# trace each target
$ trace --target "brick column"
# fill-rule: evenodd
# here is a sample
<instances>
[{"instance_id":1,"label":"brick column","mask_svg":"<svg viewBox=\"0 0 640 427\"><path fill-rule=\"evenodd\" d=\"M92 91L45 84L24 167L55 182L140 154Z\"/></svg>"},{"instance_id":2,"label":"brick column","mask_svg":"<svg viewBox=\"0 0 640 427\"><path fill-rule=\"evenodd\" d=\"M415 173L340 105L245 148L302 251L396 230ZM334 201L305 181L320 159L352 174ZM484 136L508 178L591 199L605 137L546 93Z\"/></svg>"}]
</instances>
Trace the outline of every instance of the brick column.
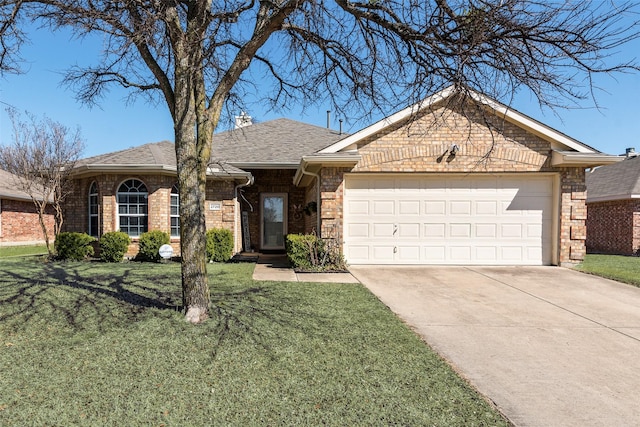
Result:
<instances>
[{"instance_id":1,"label":"brick column","mask_svg":"<svg viewBox=\"0 0 640 427\"><path fill-rule=\"evenodd\" d=\"M560 245L559 262L561 266L571 266L583 261L586 251L586 215L587 211L586 204L586 190L584 169L580 168L566 168L561 170L561 181L560 186L561 190L560 235Z\"/></svg>"}]
</instances>

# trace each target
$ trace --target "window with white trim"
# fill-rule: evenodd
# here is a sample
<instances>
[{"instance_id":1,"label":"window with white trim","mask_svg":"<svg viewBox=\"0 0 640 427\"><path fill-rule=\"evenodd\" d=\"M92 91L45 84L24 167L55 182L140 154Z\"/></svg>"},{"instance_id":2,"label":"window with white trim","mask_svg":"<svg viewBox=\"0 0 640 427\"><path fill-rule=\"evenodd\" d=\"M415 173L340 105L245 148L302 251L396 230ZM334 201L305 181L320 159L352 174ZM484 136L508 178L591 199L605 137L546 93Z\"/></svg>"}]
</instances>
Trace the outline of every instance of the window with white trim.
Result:
<instances>
[{"instance_id":1,"label":"window with white trim","mask_svg":"<svg viewBox=\"0 0 640 427\"><path fill-rule=\"evenodd\" d=\"M121 184L117 191L118 216L119 230L126 233L131 237L137 237L148 230L148 190L144 183L136 179L129 179Z\"/></svg>"},{"instance_id":2,"label":"window with white trim","mask_svg":"<svg viewBox=\"0 0 640 427\"><path fill-rule=\"evenodd\" d=\"M172 187L170 198L170 233L171 237L178 238L180 237L180 224L179 205L180 201L179 198L179 194L177 184Z\"/></svg>"},{"instance_id":3,"label":"window with white trim","mask_svg":"<svg viewBox=\"0 0 640 427\"><path fill-rule=\"evenodd\" d=\"M93 237L99 237L99 232L98 228L99 224L98 191L97 183L94 181L91 185L89 190L88 199L89 218L88 225L88 234Z\"/></svg>"}]
</instances>

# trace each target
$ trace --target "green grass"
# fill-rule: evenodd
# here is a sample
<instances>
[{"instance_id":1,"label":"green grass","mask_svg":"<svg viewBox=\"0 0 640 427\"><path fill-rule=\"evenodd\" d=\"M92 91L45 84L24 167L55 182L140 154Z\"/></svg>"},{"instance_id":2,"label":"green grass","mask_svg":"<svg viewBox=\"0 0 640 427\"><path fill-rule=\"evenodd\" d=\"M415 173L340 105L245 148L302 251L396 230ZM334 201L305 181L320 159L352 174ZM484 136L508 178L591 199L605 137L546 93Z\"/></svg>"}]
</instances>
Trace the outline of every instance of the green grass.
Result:
<instances>
[{"instance_id":1,"label":"green grass","mask_svg":"<svg viewBox=\"0 0 640 427\"><path fill-rule=\"evenodd\" d=\"M42 255L47 254L47 250L45 245L33 245L31 246L10 246L0 247L0 258L19 256Z\"/></svg>"},{"instance_id":2,"label":"green grass","mask_svg":"<svg viewBox=\"0 0 640 427\"><path fill-rule=\"evenodd\" d=\"M35 258L15 258L0 260L0 426L56 425L205 426L349 425L458 426L509 425L506 421L362 285L256 282L251 279L253 264L216 264L208 266L214 306L212 318L199 327L187 324L180 313L180 275L179 264L124 263L115 265L96 262L47 263Z\"/></svg>"},{"instance_id":3,"label":"green grass","mask_svg":"<svg viewBox=\"0 0 640 427\"><path fill-rule=\"evenodd\" d=\"M626 283L640 287L640 257L612 255L604 255L588 254L583 262L576 267L577 270Z\"/></svg>"}]
</instances>

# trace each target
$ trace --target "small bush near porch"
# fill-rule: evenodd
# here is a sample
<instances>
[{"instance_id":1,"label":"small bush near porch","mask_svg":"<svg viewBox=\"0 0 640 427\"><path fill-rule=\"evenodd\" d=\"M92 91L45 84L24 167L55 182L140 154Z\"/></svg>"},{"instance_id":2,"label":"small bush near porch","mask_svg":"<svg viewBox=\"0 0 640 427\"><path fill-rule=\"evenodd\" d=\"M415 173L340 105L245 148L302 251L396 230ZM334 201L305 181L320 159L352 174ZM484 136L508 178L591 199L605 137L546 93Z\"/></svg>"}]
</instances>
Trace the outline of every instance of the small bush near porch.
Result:
<instances>
[{"instance_id":1,"label":"small bush near porch","mask_svg":"<svg viewBox=\"0 0 640 427\"><path fill-rule=\"evenodd\" d=\"M333 239L322 239L313 234L290 234L286 236L286 249L288 258L294 270L305 272L335 272L347 270L347 264L335 240Z\"/></svg>"},{"instance_id":2,"label":"small bush near porch","mask_svg":"<svg viewBox=\"0 0 640 427\"><path fill-rule=\"evenodd\" d=\"M187 324L180 313L180 266L176 264L76 262L44 263L37 258L0 259L0 419L0 425L61 425L194 426L217 425L243 426L266 425L429 425L452 426L506 425L506 421L365 288L359 285L259 282L252 281L253 264L209 264L213 303L212 318L199 327Z\"/></svg>"}]
</instances>

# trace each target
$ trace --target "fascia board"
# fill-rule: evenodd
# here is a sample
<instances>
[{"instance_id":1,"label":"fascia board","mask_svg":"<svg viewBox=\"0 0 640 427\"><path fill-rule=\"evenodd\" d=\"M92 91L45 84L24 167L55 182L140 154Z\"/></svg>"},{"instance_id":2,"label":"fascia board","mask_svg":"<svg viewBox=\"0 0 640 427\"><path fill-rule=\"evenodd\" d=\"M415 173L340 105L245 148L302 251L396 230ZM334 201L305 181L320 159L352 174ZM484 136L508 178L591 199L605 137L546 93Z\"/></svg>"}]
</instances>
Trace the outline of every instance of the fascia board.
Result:
<instances>
[{"instance_id":1,"label":"fascia board","mask_svg":"<svg viewBox=\"0 0 640 427\"><path fill-rule=\"evenodd\" d=\"M298 185L306 174L303 172L307 171L310 166L319 166L320 168L324 166L354 166L357 162L361 160L362 156L358 154L348 153L350 154L342 154L338 153L333 155L315 155L303 156L299 164L293 179L294 185Z\"/></svg>"},{"instance_id":2,"label":"fascia board","mask_svg":"<svg viewBox=\"0 0 640 427\"><path fill-rule=\"evenodd\" d=\"M592 167L613 164L623 160L625 157L604 154L600 153L585 153L577 152L555 151L552 152L552 158L551 162L552 166L565 167Z\"/></svg>"},{"instance_id":3,"label":"fascia board","mask_svg":"<svg viewBox=\"0 0 640 427\"><path fill-rule=\"evenodd\" d=\"M299 166L299 162L278 162L280 163L272 162L226 162L229 164L237 168L242 169L295 169Z\"/></svg>"},{"instance_id":4,"label":"fascia board","mask_svg":"<svg viewBox=\"0 0 640 427\"><path fill-rule=\"evenodd\" d=\"M502 116L510 122L548 141L557 143L579 152L586 153L597 153L597 151L586 145L554 129L503 104L478 93L473 90L471 97L480 103L491 109L496 116Z\"/></svg>"},{"instance_id":5,"label":"fascia board","mask_svg":"<svg viewBox=\"0 0 640 427\"><path fill-rule=\"evenodd\" d=\"M451 86L430 97L429 97L375 123L341 140L330 146L318 151L318 154L327 154L336 153L363 139L412 116L419 111L432 105L450 96L453 92L453 86Z\"/></svg>"},{"instance_id":6,"label":"fascia board","mask_svg":"<svg viewBox=\"0 0 640 427\"><path fill-rule=\"evenodd\" d=\"M498 102L471 90L470 95L473 99L492 111L497 116L502 116L506 120L546 140L579 152L588 153L598 153L594 149L553 129L546 125ZM361 140L403 120L423 109L431 106L453 95L454 90L452 86L438 93L377 122L318 152L319 154L332 153L338 152Z\"/></svg>"}]
</instances>

